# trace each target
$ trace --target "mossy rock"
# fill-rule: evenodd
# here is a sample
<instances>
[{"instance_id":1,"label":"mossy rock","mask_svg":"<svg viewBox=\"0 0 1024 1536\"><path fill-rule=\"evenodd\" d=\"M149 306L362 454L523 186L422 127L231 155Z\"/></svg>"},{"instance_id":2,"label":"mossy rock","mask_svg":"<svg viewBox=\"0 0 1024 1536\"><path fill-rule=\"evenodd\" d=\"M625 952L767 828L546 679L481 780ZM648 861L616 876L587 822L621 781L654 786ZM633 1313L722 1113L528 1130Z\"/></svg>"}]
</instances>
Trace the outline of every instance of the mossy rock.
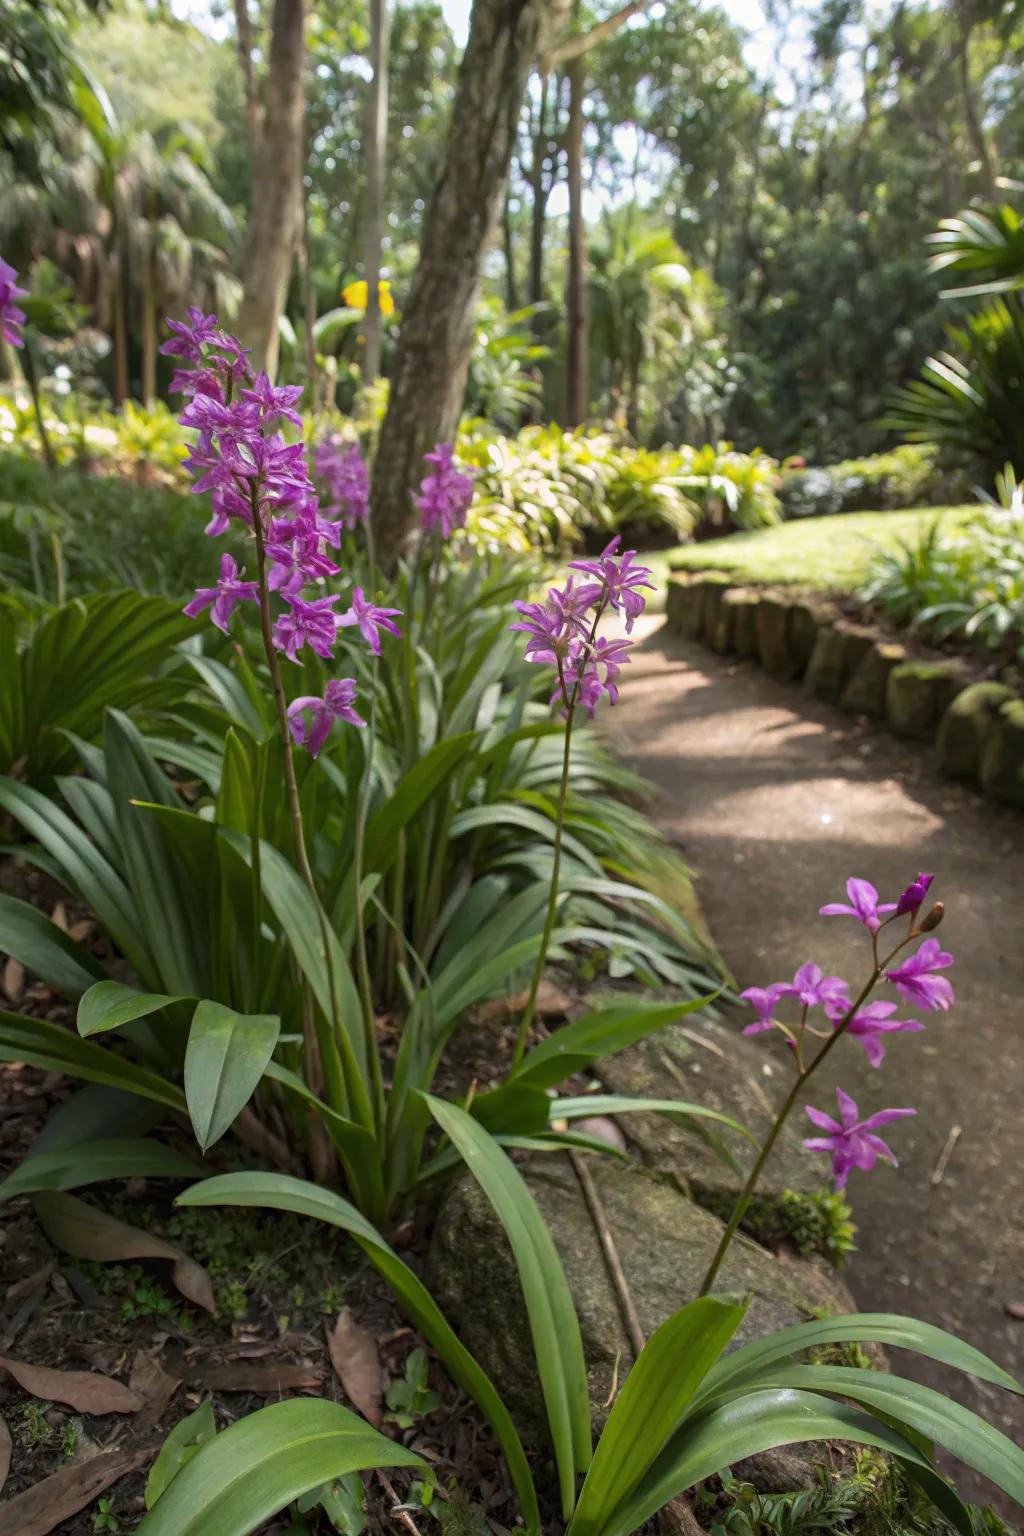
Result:
<instances>
[{"instance_id":1,"label":"mossy rock","mask_svg":"<svg viewBox=\"0 0 1024 1536\"><path fill-rule=\"evenodd\" d=\"M545 1420L528 1321L512 1253L493 1208L473 1178L467 1174L451 1184L437 1218L429 1256L428 1280L432 1293L464 1343L498 1384L524 1434L543 1441ZM723 1230L721 1222L671 1186L640 1170L592 1156L587 1162L645 1335L696 1295ZM592 1218L571 1165L561 1154L532 1159L521 1169L559 1250L580 1321L595 1423L605 1418L612 1388L633 1357ZM856 1310L843 1285L817 1265L777 1259L743 1236L733 1244L716 1289L754 1298L734 1343L741 1343L826 1311Z\"/></svg>"},{"instance_id":2,"label":"mossy rock","mask_svg":"<svg viewBox=\"0 0 1024 1536\"><path fill-rule=\"evenodd\" d=\"M818 629L814 649L808 663L805 678L808 688L815 697L828 702L837 703L867 652L875 642L876 637L871 630L842 621Z\"/></svg>"},{"instance_id":3,"label":"mossy rock","mask_svg":"<svg viewBox=\"0 0 1024 1536\"><path fill-rule=\"evenodd\" d=\"M756 633L754 629L754 614L759 601L758 595L748 589L729 587L722 594L708 639L712 649L719 654L728 655L739 650L738 633L743 616L749 616L748 631L752 639L746 642L756 651ZM709 609L708 622L712 623L711 617Z\"/></svg>"},{"instance_id":4,"label":"mossy rock","mask_svg":"<svg viewBox=\"0 0 1024 1536\"><path fill-rule=\"evenodd\" d=\"M640 1098L674 1098L697 1103L738 1120L759 1142L767 1132L789 1083L789 1059L742 1035L738 1025L694 1017L658 1031L630 1048L595 1064L594 1073L609 1092ZM658 1113L623 1115L619 1124L646 1167L673 1179L688 1195L718 1211L738 1192L744 1175L717 1155L714 1146L700 1135L701 1122L691 1122L692 1128ZM821 1189L821 1166L803 1150L801 1128L792 1121L783 1130L760 1184L763 1198L770 1201L785 1189L808 1193ZM741 1165L747 1163L748 1146L737 1134L726 1131L721 1140Z\"/></svg>"},{"instance_id":5,"label":"mossy rock","mask_svg":"<svg viewBox=\"0 0 1024 1536\"><path fill-rule=\"evenodd\" d=\"M840 702L843 709L881 719L886 718L887 689L890 672L906 661L906 650L902 645L877 641L867 649L841 696Z\"/></svg>"},{"instance_id":6,"label":"mossy rock","mask_svg":"<svg viewBox=\"0 0 1024 1536\"><path fill-rule=\"evenodd\" d=\"M757 659L759 655L757 624L757 614L760 603L760 594L754 589L732 589L727 600L733 614L733 645L736 655L743 659Z\"/></svg>"},{"instance_id":7,"label":"mossy rock","mask_svg":"<svg viewBox=\"0 0 1024 1536\"><path fill-rule=\"evenodd\" d=\"M990 731L985 737L980 760L980 780L983 790L994 798L1013 806L1024 807L1024 700L1015 698L1001 707Z\"/></svg>"},{"instance_id":8,"label":"mossy rock","mask_svg":"<svg viewBox=\"0 0 1024 1536\"><path fill-rule=\"evenodd\" d=\"M671 631L685 638L693 639L697 637L700 625L700 609L703 598L703 588L686 575L679 574L669 577L666 598L666 620Z\"/></svg>"},{"instance_id":9,"label":"mossy rock","mask_svg":"<svg viewBox=\"0 0 1024 1536\"><path fill-rule=\"evenodd\" d=\"M805 601L791 603L787 631L787 643L789 658L789 675L793 677L804 677L815 649L819 633L828 627L831 614L824 605Z\"/></svg>"},{"instance_id":10,"label":"mossy rock","mask_svg":"<svg viewBox=\"0 0 1024 1536\"><path fill-rule=\"evenodd\" d=\"M757 610L756 625L760 660L765 669L774 676L785 678L791 675L792 666L788 642L790 607L789 601L777 595L765 594L761 599Z\"/></svg>"},{"instance_id":11,"label":"mossy rock","mask_svg":"<svg viewBox=\"0 0 1024 1536\"><path fill-rule=\"evenodd\" d=\"M892 668L888 676L886 692L886 718L893 733L899 736L919 740L931 740L945 711L965 685L965 676L962 666L955 661L945 662L905 661Z\"/></svg>"},{"instance_id":12,"label":"mossy rock","mask_svg":"<svg viewBox=\"0 0 1024 1536\"><path fill-rule=\"evenodd\" d=\"M980 682L968 686L952 701L940 720L937 741L937 759L939 771L947 777L978 783L980 778L982 754L985 743L992 732L1002 707L1017 697L1011 688L995 682Z\"/></svg>"}]
</instances>

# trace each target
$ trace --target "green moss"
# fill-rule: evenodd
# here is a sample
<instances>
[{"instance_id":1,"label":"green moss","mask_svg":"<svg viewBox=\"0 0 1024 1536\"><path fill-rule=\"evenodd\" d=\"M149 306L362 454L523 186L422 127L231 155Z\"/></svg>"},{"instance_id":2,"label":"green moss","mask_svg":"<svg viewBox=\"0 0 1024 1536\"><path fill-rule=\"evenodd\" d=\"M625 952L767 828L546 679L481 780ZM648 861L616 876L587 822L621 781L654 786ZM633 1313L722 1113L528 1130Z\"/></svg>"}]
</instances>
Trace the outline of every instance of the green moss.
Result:
<instances>
[{"instance_id":1,"label":"green moss","mask_svg":"<svg viewBox=\"0 0 1024 1536\"><path fill-rule=\"evenodd\" d=\"M787 1241L804 1257L820 1254L838 1268L855 1246L856 1229L851 1219L852 1209L839 1194L827 1189L809 1194L791 1190L784 1190L775 1195L755 1196L741 1224L741 1230L765 1246L773 1247ZM729 1196L701 1192L701 1203L724 1220L730 1215L732 1202Z\"/></svg>"}]
</instances>

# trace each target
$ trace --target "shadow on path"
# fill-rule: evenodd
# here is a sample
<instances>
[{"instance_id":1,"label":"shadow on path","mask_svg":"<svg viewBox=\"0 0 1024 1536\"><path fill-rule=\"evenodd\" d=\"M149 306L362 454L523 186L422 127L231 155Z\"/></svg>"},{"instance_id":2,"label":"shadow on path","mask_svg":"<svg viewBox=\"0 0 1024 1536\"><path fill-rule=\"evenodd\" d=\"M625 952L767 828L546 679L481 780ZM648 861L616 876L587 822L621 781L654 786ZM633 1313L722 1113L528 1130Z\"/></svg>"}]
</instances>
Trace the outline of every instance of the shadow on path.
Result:
<instances>
[{"instance_id":1,"label":"shadow on path","mask_svg":"<svg viewBox=\"0 0 1024 1536\"><path fill-rule=\"evenodd\" d=\"M831 1111L837 1080L869 1111L893 1105L915 1105L919 1116L894 1128L893 1142L902 1166L851 1176L849 1195L859 1230L859 1250L845 1275L862 1309L908 1312L948 1328L986 1351L1020 1378L1024 1373L1024 1322L1011 1319L1005 1308L1024 1299L1024 821L939 778L919 752L745 663L736 663L655 629L652 620L635 655L618 708L603 717L616 750L657 785L656 820L695 865L710 928L741 987L786 978L807 958L849 979L855 991L871 960L863 928L852 920L816 916L824 902L843 899L848 875L864 876L886 894L899 892L919 869L934 871L947 912L940 939L955 955L956 1008L951 1015L928 1014L926 1034L894 1037L881 1070L872 1070L855 1042L834 1053L812 1088L812 1101ZM982 1413L1020 1443L1024 1438L1024 1405L993 1388L906 1358L900 1367ZM1011 1513L1007 1500L963 1479L961 1487ZM934 1172L955 1126L961 1129L939 1183Z\"/></svg>"}]
</instances>

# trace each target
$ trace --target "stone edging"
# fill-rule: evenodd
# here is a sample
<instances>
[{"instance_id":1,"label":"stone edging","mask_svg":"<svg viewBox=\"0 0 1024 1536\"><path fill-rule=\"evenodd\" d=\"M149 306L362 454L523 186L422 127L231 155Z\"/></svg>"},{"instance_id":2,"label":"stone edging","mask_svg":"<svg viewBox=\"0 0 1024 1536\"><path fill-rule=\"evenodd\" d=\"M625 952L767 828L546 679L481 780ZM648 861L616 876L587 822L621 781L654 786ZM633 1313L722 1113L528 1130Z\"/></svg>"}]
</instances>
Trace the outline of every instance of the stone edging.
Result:
<instances>
[{"instance_id":1,"label":"stone edging","mask_svg":"<svg viewBox=\"0 0 1024 1536\"><path fill-rule=\"evenodd\" d=\"M669 578L666 608L669 630L685 638L702 642L718 653L758 661L773 677L803 681L814 697L884 722L895 736L933 744L936 766L943 775L965 781L1000 803L1024 808L1024 701L1013 689L998 682L975 679L967 665L960 659L922 660L870 627L848 620L828 599L740 585L721 573L675 574Z\"/></svg>"}]
</instances>

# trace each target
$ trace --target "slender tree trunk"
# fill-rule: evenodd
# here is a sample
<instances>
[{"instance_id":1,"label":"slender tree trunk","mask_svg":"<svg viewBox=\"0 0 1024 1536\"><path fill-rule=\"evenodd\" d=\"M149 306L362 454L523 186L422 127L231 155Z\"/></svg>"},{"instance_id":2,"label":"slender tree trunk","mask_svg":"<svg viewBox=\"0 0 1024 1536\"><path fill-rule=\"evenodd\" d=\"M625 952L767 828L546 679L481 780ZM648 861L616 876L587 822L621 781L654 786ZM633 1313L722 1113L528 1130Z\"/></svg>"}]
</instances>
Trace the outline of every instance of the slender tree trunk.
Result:
<instances>
[{"instance_id":1,"label":"slender tree trunk","mask_svg":"<svg viewBox=\"0 0 1024 1536\"><path fill-rule=\"evenodd\" d=\"M366 199L364 213L364 262L367 287L367 301L363 327L364 347L361 372L364 383L371 383L381 372L381 319L379 298L385 187L388 96L389 23L387 0L370 0L372 79L368 96L368 116L366 142Z\"/></svg>"},{"instance_id":2,"label":"slender tree trunk","mask_svg":"<svg viewBox=\"0 0 1024 1536\"><path fill-rule=\"evenodd\" d=\"M128 396L129 390L126 318L125 313L125 287L122 252L115 253L115 260L111 291L113 358L113 401L116 408L121 410Z\"/></svg>"},{"instance_id":3,"label":"slender tree trunk","mask_svg":"<svg viewBox=\"0 0 1024 1536\"><path fill-rule=\"evenodd\" d=\"M265 105L256 158L252 169L250 210L242 273L244 296L237 327L244 342L252 348L253 363L274 375L278 353L278 323L283 310L292 263L301 229L304 134L305 63L304 0L273 0L270 53L265 92Z\"/></svg>"},{"instance_id":4,"label":"slender tree trunk","mask_svg":"<svg viewBox=\"0 0 1024 1536\"><path fill-rule=\"evenodd\" d=\"M390 397L375 463L373 510L378 550L384 563L393 564L413 523L412 492L423 473L422 457L436 442L454 437L463 400L482 261L494 237L529 69L544 40L545 28L562 26L567 12L566 0L475 0L469 38L459 74L445 159L423 226L420 259L407 299L391 383Z\"/></svg>"},{"instance_id":5,"label":"slender tree trunk","mask_svg":"<svg viewBox=\"0 0 1024 1536\"><path fill-rule=\"evenodd\" d=\"M569 211L567 311L566 424L571 427L580 424L587 415L589 387L589 323L586 266L586 237L582 201L582 161L584 77L585 65L582 56L571 60L567 67L570 93L568 134L567 138Z\"/></svg>"},{"instance_id":6,"label":"slender tree trunk","mask_svg":"<svg viewBox=\"0 0 1024 1536\"><path fill-rule=\"evenodd\" d=\"M142 349L141 372L141 396L143 404L148 407L155 402L157 390L157 327L155 278L151 254L144 265L141 301L141 345Z\"/></svg>"},{"instance_id":7,"label":"slender tree trunk","mask_svg":"<svg viewBox=\"0 0 1024 1536\"><path fill-rule=\"evenodd\" d=\"M259 149L259 128L258 105L253 66L253 33L248 0L233 0L236 25L236 45L243 85L249 153L250 175L254 175Z\"/></svg>"},{"instance_id":8,"label":"slender tree trunk","mask_svg":"<svg viewBox=\"0 0 1024 1536\"><path fill-rule=\"evenodd\" d=\"M515 258L514 237L508 193L507 189L503 202L502 226L505 273L506 301L508 309L514 311L519 309L518 287Z\"/></svg>"},{"instance_id":9,"label":"slender tree trunk","mask_svg":"<svg viewBox=\"0 0 1024 1536\"><path fill-rule=\"evenodd\" d=\"M304 357L306 377L306 408L314 412L319 409L319 385L315 331L317 316L317 302L310 250L308 191L303 181L301 241L301 265L303 289L304 324Z\"/></svg>"},{"instance_id":10,"label":"slender tree trunk","mask_svg":"<svg viewBox=\"0 0 1024 1536\"><path fill-rule=\"evenodd\" d=\"M546 210L551 181L546 181L544 171L547 158L547 146L549 134L548 115L549 77L543 74L540 79L540 92L536 128L533 136L530 178L532 199L529 289L529 302L535 305L544 301L544 243Z\"/></svg>"},{"instance_id":11,"label":"slender tree trunk","mask_svg":"<svg viewBox=\"0 0 1024 1536\"><path fill-rule=\"evenodd\" d=\"M964 0L960 0L957 8L959 17L960 35L957 57L968 137L980 165L985 196L991 198L995 196L997 175L993 154L986 136L973 82L971 78L970 57L971 23L967 16Z\"/></svg>"}]
</instances>

